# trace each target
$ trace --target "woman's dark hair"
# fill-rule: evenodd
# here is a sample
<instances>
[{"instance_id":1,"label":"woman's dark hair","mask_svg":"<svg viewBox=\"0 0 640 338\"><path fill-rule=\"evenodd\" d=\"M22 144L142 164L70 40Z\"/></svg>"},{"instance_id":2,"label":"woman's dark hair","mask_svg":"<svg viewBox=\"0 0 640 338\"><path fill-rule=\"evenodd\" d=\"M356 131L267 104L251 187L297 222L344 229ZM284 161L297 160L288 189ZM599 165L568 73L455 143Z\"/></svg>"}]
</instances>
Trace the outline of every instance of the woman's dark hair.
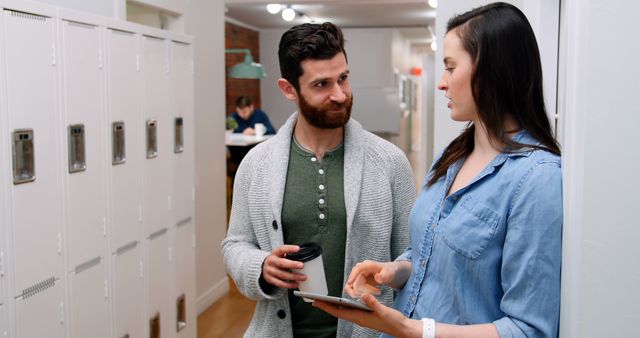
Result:
<instances>
[{"instance_id":1,"label":"woman's dark hair","mask_svg":"<svg viewBox=\"0 0 640 338\"><path fill-rule=\"evenodd\" d=\"M344 53L346 59L346 53L344 49L344 38L341 29L328 21L322 24L311 24L307 23L295 26L290 29L282 35L279 45L278 55L281 73L281 77L287 80L299 91L299 77L303 74L301 62L307 59L324 60L331 59L339 53Z\"/></svg>"},{"instance_id":2,"label":"woman's dark hair","mask_svg":"<svg viewBox=\"0 0 640 338\"><path fill-rule=\"evenodd\" d=\"M447 25L447 33L453 31L460 39L464 49L470 54L474 65L471 80L471 88L479 119L486 128L491 144L505 144L503 152L513 152L526 147L541 149L560 155L560 149L553 135L544 104L542 70L539 52L534 32L524 14L514 6L506 3L493 3L451 18ZM474 147L474 135L476 126L470 123L460 135L449 144L438 161L434 164L433 173L428 182L431 186L445 175L449 166L470 154ZM512 141L508 134L513 131L504 129L507 117L511 117L519 126L540 143L540 145L526 145Z\"/></svg>"}]
</instances>

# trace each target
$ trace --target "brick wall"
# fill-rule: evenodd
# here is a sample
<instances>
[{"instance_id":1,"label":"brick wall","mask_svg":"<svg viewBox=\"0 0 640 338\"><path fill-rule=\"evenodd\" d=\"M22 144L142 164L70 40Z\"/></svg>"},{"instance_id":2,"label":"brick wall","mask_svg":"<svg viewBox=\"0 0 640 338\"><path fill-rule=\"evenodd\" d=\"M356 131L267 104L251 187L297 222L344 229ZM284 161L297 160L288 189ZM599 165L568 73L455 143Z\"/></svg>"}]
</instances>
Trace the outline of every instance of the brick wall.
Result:
<instances>
[{"instance_id":1,"label":"brick wall","mask_svg":"<svg viewBox=\"0 0 640 338\"><path fill-rule=\"evenodd\" d=\"M235 111L235 102L236 98L242 95L249 96L252 100L255 107L261 108L260 84L259 79L237 79L229 78L228 73L231 67L236 64L244 61L245 53L225 53L226 67L226 110L225 114ZM250 50L255 62L260 63L259 44L259 32L227 22L225 24L225 48L246 48Z\"/></svg>"}]
</instances>

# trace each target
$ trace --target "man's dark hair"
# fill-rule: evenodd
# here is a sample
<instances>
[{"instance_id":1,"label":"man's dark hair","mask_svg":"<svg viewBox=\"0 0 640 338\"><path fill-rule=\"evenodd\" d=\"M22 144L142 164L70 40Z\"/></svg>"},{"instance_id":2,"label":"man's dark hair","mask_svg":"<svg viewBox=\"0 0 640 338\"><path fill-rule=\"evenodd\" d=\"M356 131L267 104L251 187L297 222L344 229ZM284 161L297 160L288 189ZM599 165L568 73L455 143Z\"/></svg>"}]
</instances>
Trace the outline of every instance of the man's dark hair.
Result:
<instances>
[{"instance_id":1,"label":"man's dark hair","mask_svg":"<svg viewBox=\"0 0 640 338\"><path fill-rule=\"evenodd\" d=\"M300 90L299 79L303 72L301 65L302 61L309 59L320 60L328 60L340 53L344 54L346 60L346 53L344 49L344 38L341 29L328 21L322 24L313 24L307 23L295 26L290 29L282 35L279 45L278 53L281 73L281 77L290 82L298 91Z\"/></svg>"},{"instance_id":2,"label":"man's dark hair","mask_svg":"<svg viewBox=\"0 0 640 338\"><path fill-rule=\"evenodd\" d=\"M236 99L235 103L236 107L241 108L241 109L249 106L252 105L252 101L249 97L245 96L240 96Z\"/></svg>"}]
</instances>

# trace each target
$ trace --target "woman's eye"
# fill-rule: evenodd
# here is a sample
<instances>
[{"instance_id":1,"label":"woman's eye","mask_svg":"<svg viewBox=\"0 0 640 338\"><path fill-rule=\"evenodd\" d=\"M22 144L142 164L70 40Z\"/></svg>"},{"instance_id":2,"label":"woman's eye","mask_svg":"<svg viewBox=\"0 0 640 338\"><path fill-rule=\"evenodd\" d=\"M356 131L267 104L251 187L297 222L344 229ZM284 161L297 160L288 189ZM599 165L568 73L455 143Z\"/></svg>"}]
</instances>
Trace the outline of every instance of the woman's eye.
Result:
<instances>
[{"instance_id":1,"label":"woman's eye","mask_svg":"<svg viewBox=\"0 0 640 338\"><path fill-rule=\"evenodd\" d=\"M450 73L452 73L454 69L454 67L448 67L444 69L446 70L446 71Z\"/></svg>"}]
</instances>

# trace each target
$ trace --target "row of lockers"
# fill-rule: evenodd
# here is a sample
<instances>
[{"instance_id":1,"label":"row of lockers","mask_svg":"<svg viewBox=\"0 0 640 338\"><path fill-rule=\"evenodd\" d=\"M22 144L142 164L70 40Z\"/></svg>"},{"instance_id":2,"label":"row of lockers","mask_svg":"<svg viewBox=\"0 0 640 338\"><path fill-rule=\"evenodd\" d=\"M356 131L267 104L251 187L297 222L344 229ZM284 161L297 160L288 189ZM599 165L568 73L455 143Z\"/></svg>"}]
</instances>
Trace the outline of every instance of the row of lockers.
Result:
<instances>
[{"instance_id":1,"label":"row of lockers","mask_svg":"<svg viewBox=\"0 0 640 338\"><path fill-rule=\"evenodd\" d=\"M0 184L0 336L11 337L196 337L195 270L193 71L191 39L133 25L44 5L9 1L0 15Z\"/></svg>"}]
</instances>

